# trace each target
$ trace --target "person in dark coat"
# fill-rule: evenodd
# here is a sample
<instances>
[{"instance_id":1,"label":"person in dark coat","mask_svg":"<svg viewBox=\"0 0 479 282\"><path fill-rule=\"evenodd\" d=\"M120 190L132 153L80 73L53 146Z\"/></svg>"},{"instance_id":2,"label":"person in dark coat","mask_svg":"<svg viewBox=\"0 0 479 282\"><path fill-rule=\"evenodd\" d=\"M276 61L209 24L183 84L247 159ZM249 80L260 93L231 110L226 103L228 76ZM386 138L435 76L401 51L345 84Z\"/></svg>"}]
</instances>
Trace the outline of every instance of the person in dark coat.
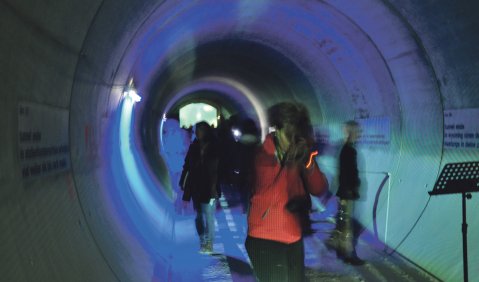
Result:
<instances>
[{"instance_id":1,"label":"person in dark coat","mask_svg":"<svg viewBox=\"0 0 479 282\"><path fill-rule=\"evenodd\" d=\"M238 141L239 145L238 155L239 159L238 172L239 170L239 181L238 186L244 214L249 210L249 200L251 196L250 185L251 187L254 171L254 164L255 154L260 140L260 133L253 119L247 117L242 123L241 130L242 134Z\"/></svg>"},{"instance_id":2,"label":"person in dark coat","mask_svg":"<svg viewBox=\"0 0 479 282\"><path fill-rule=\"evenodd\" d=\"M355 142L359 139L361 132L359 124L354 121L349 121L344 124L345 141L340 153L339 160L339 187L336 195L339 199L339 203L336 222L336 228L333 232L332 236L326 241L326 247L336 249L337 255L345 262L354 265L361 265L365 262L357 256L355 249L356 242L354 226L352 217L354 212L354 202L359 199L359 188L361 183L359 178L357 162L357 152L355 148Z\"/></svg>"},{"instance_id":3,"label":"person in dark coat","mask_svg":"<svg viewBox=\"0 0 479 282\"><path fill-rule=\"evenodd\" d=\"M184 193L182 199L186 203L192 199L194 208L197 214L195 221L197 230L200 240L200 252L210 254L213 252L214 226L215 201L218 196L217 187L219 155L215 137L212 128L205 122L199 122L196 126L196 138L190 146L186 156L179 184Z\"/></svg>"}]
</instances>

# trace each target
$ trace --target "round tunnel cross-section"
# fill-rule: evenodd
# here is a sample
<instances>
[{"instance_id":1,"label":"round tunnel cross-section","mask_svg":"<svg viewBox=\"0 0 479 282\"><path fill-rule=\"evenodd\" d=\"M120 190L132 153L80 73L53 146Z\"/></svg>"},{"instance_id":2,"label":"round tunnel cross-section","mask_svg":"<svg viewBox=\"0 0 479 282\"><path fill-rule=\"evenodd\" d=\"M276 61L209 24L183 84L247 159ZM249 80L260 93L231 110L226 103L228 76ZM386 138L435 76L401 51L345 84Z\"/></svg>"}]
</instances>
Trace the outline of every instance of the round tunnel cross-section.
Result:
<instances>
[{"instance_id":1,"label":"round tunnel cross-section","mask_svg":"<svg viewBox=\"0 0 479 282\"><path fill-rule=\"evenodd\" d=\"M125 45L115 47L119 55L113 81L133 80L143 100L131 107L129 125L131 130L126 140L133 155L124 169L127 180L125 185L114 185L111 194L120 194L116 190L137 192L137 208L125 204L129 197L114 201L113 210L124 214L131 223L133 232L146 250L168 257L168 251L155 246L159 240L168 240L161 223L153 215L143 216L150 205L157 206L158 212L170 217L167 207L172 200L176 184L161 153L161 129L158 125L173 108L189 101L206 100L249 116L256 120L264 137L269 128L264 112L267 107L279 101L292 100L304 103L310 112L316 136L331 145L324 153L321 162L332 180L335 173L335 144L342 138L340 128L343 121L353 119L360 121L366 136L370 136L361 148L365 158L362 175L365 201L359 204L361 212L357 216L361 222L387 244L395 245L400 242L418 215L416 210L401 211L402 217L389 224L404 195L388 188L387 193L378 193L383 180L381 173L386 172L394 176L389 179L391 186L414 187L417 181L402 177L421 167L424 183L431 182L437 172L441 149L438 131L433 127L426 130L422 125L442 116L438 89L426 55L407 25L387 7L370 3L377 13L383 13L383 25L397 31L386 33L370 22L349 10L348 15L342 7L323 3L298 5L294 0L275 3L240 4L228 1L206 1L198 4L172 5L159 5L138 26L132 35L126 35ZM415 150L421 150L426 145L437 160L424 162ZM118 101L124 107L120 93L113 87L107 95L107 102ZM428 103L429 112L419 112L414 109L421 103ZM407 200L423 204L426 196L417 192L418 196ZM137 164L135 179L127 176L135 169L128 166L133 162ZM149 224L138 224L138 214L142 218L150 218ZM142 189L134 189L141 178ZM414 168L405 163L418 163ZM410 92L420 93L411 98ZM417 134L428 137L416 139ZM375 136L382 136L380 140L374 140Z\"/></svg>"},{"instance_id":2,"label":"round tunnel cross-section","mask_svg":"<svg viewBox=\"0 0 479 282\"><path fill-rule=\"evenodd\" d=\"M477 3L468 2L396 0L328 1L289 0L241 1L224 0L132 1L68 0L58 4L8 1L0 1L2 47L0 57L4 89L0 109L5 132L1 147L0 176L1 252L5 258L0 274L5 281L230 281L255 280L244 245L248 225L243 211L233 203L237 200L231 184L219 200L215 212L217 238L214 256L198 255L193 209L181 209L181 193L177 180L192 135L181 127L184 106L205 103L186 127L201 119L220 128L225 119L248 121L262 141L270 131L267 108L283 100L304 103L310 115L319 156L315 160L328 179L331 197L313 198L320 233L305 240L306 274L311 281L357 277L365 281L401 279L459 281L463 276L460 221L462 209L460 199L452 195L432 197L426 192L432 190L443 168L456 163L473 163L479 159L479 102L477 78L479 74ZM338 184L338 156L343 140L343 122L354 120L362 129L362 136L356 143L361 198L355 204L354 218L362 231L357 250L372 267L350 268L331 258L323 242L334 224ZM479 277L479 240L479 219L472 217L479 198L473 194L467 202L469 278ZM241 134L239 127L230 129L235 144ZM463 178L475 185L474 173L468 170Z\"/></svg>"},{"instance_id":3,"label":"round tunnel cross-section","mask_svg":"<svg viewBox=\"0 0 479 282\"><path fill-rule=\"evenodd\" d=\"M383 189L383 175L393 175L388 179L390 187L413 187L431 182L437 174L442 150L439 128L442 115L439 93L428 57L407 24L388 7L370 3L368 8L382 14L383 25L397 32L390 32L377 29L377 25L343 7L323 3L299 5L291 0L277 3L240 4L228 1L206 1L198 4L172 5L160 5L142 21L123 47L117 46L115 50L121 50L113 81L121 81L132 77L143 100L131 109L131 148L136 149L139 171L151 171L143 176L151 181L145 191L159 192L167 202L155 201L166 217L171 217L168 209L175 187L161 153L160 123L173 108L189 101L205 100L255 118L264 137L268 130L268 122L264 113L268 106L283 100L299 101L307 105L314 125L315 135L330 145L320 160L332 181L335 173L335 144L341 140L341 124L346 120L355 119L361 122L366 138L361 147L364 190L364 201L359 204L358 219L387 245L398 246L419 215L417 209L403 210L400 203L406 200L420 207L424 204L427 196L416 189L404 194L398 189ZM148 224L138 224L136 214L143 214L148 208L140 206L136 212L129 212L122 201L118 201L115 210L124 210L133 226L133 232L147 250L168 258L168 251L155 246L158 240L170 240L162 232L164 226L151 215L151 230L141 230ZM130 180L129 185L118 185L112 190L136 191L131 186L138 182ZM422 171L422 184L417 184L417 178L402 177L418 170ZM108 101L122 101L114 88L110 90ZM434 160L426 161L419 152L425 147ZM415 110L422 104L427 105L428 112ZM137 196L149 203L148 197L141 193ZM404 254L411 250L403 244ZM401 217L395 217L396 211L400 211ZM126 176L132 170L126 168Z\"/></svg>"}]
</instances>

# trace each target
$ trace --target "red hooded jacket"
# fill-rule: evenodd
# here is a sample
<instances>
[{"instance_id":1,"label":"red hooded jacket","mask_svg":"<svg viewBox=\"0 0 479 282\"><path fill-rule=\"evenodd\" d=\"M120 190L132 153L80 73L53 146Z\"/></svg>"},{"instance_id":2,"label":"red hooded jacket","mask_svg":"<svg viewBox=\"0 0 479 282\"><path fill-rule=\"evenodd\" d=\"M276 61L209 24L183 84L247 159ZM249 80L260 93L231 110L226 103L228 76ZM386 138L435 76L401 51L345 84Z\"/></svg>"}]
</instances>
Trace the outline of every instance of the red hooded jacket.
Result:
<instances>
[{"instance_id":1,"label":"red hooded jacket","mask_svg":"<svg viewBox=\"0 0 479 282\"><path fill-rule=\"evenodd\" d=\"M284 207L290 199L296 196L306 195L303 186L303 180L300 174L301 169L297 166L286 166L282 169L280 163L275 154L276 150L273 136L269 134L256 155L255 164L255 172L256 176L253 185L253 191L248 219L248 235L255 238L271 240L288 244L296 242L302 238L302 232L300 222L298 218ZM326 178L315 163L311 168L306 170L303 177L305 181L310 193L317 196L328 190L328 183Z\"/></svg>"}]
</instances>

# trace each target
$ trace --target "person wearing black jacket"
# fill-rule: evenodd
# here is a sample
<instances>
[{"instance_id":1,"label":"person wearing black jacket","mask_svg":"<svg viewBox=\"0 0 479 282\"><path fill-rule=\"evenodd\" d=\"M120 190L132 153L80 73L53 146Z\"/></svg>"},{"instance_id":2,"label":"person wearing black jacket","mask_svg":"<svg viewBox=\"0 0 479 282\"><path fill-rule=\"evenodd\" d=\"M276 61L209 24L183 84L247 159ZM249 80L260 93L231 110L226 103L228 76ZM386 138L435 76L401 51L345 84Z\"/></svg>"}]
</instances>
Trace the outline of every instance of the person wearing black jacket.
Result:
<instances>
[{"instance_id":1,"label":"person wearing black jacket","mask_svg":"<svg viewBox=\"0 0 479 282\"><path fill-rule=\"evenodd\" d=\"M352 218L354 210L354 202L359 199L359 188L361 183L359 177L357 163L357 152L355 148L355 144L359 137L361 132L359 124L354 121L349 121L344 124L345 141L340 153L339 160L339 187L336 195L339 199L339 203L336 221L336 227L331 237L326 242L326 247L335 249L339 258L343 259L344 262L355 265L361 265L365 262L359 258L356 253L355 248L356 241Z\"/></svg>"},{"instance_id":2,"label":"person wearing black jacket","mask_svg":"<svg viewBox=\"0 0 479 282\"><path fill-rule=\"evenodd\" d=\"M218 197L217 185L218 173L218 165L219 155L215 137L212 128L205 122L200 122L196 124L196 138L190 146L186 156L179 185L184 192L182 199L186 203L192 199L194 208L197 214L195 221L197 230L200 240L200 253L210 254L213 252L215 199Z\"/></svg>"}]
</instances>

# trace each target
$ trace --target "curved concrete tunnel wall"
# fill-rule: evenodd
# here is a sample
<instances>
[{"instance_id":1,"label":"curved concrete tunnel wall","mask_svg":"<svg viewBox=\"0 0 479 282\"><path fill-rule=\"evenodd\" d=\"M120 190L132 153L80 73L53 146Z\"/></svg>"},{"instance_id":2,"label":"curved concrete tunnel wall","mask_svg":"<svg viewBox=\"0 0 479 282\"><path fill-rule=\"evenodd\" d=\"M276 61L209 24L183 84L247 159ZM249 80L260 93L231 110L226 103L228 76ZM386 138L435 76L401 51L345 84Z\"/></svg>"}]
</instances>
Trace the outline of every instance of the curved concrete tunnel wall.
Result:
<instances>
[{"instance_id":1,"label":"curved concrete tunnel wall","mask_svg":"<svg viewBox=\"0 0 479 282\"><path fill-rule=\"evenodd\" d=\"M295 99L307 102L316 125L333 135L342 121L353 118L388 117L391 129L391 144L387 147L363 147L361 153L367 157L363 177L368 184L366 200L360 204L359 218L371 231L373 200L383 176L371 172L389 171L392 176L389 207L385 191L380 195L377 220L380 239L385 240L384 225L389 212L387 244L394 249L412 227L428 200L428 193L444 163L455 161L478 160L478 151L446 150L443 146L443 110L479 107L479 98L476 94L479 58L476 53L478 22L474 14L478 7L444 1L362 1L356 4L349 1L292 1L251 3L232 1L166 1L161 3L126 1L70 1L52 6L4 1L0 3L2 19L1 71L5 89L2 93L2 125L6 129L2 141L1 204L2 232L0 236L3 265L0 275L8 280L69 280L74 281L149 280L154 268L167 273L168 254L160 244L152 247L154 240L166 242L172 239L154 229L142 230L112 196L116 188L110 181L111 147L105 144L121 105L121 95L129 78L133 77L145 100L135 106L134 143L141 149L153 142L140 136L156 136L153 132L142 132L147 124L151 131L169 101L184 87L213 74L236 82L255 94L256 103L264 107L283 99ZM72 169L67 172L31 180L22 180L17 151L17 106L22 100L67 109L70 114L70 145ZM460 240L460 201L455 195L431 199L417 226L397 251L443 280L460 280L462 270ZM292 64L300 71L294 72L273 60L275 76L262 85L257 77L265 75L252 69L247 77L242 69L208 71L210 64L194 65L199 61L197 47L231 38L260 45L285 57L285 65ZM478 277L479 243L470 239L470 277ZM151 160L163 174L155 185L166 188L169 182L160 158ZM469 238L479 237L479 221L469 216ZM235 53L254 60L256 55L245 49ZM468 207L471 215L479 202L474 196ZM160 194L160 203L167 203L168 193ZM87 128L91 139L84 139Z\"/></svg>"}]
</instances>

